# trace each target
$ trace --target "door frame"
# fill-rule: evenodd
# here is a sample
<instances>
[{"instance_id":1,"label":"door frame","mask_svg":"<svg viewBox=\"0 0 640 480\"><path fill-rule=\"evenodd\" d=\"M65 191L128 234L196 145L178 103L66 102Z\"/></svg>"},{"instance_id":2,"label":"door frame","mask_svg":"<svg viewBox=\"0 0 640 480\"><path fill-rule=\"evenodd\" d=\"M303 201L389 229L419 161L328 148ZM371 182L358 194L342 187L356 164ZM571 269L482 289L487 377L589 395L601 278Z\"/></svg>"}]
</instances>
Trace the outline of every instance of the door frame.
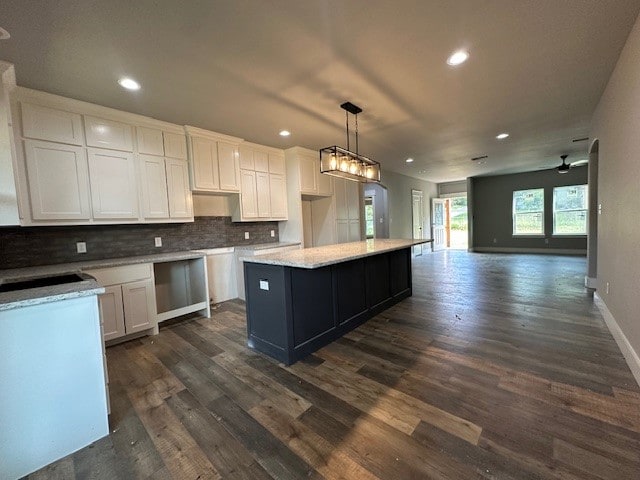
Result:
<instances>
[{"instance_id":1,"label":"door frame","mask_svg":"<svg viewBox=\"0 0 640 480\"><path fill-rule=\"evenodd\" d=\"M411 191L412 225L412 239L424 239L424 228L425 224L424 207L424 191L412 189ZM421 256L423 253L423 244L413 246L413 256ZM416 221L415 200L419 198L419 210L417 219L419 220L418 233L416 230Z\"/></svg>"},{"instance_id":2,"label":"door frame","mask_svg":"<svg viewBox=\"0 0 640 480\"><path fill-rule=\"evenodd\" d=\"M431 219L431 232L433 241L432 244L432 251L438 251L446 249L447 245L446 224L446 205L449 199L443 198L432 198ZM437 204L442 204L442 225L436 225L435 221L436 207ZM438 236L436 232L436 227L442 228L443 242L437 242Z\"/></svg>"}]
</instances>

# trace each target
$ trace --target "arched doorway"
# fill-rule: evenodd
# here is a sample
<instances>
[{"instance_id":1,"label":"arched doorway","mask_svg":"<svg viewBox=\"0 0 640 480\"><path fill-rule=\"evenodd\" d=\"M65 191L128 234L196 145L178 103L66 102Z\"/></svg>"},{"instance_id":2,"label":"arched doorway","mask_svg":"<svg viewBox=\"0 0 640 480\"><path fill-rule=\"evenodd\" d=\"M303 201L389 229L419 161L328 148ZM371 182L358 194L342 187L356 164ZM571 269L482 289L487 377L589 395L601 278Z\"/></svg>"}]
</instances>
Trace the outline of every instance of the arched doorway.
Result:
<instances>
[{"instance_id":1,"label":"arched doorway","mask_svg":"<svg viewBox=\"0 0 640 480\"><path fill-rule=\"evenodd\" d=\"M585 277L585 287L594 289L597 288L597 253L599 204L598 197L598 172L599 150L599 140L595 139L592 144L589 151L588 176L589 212L589 221L587 251L587 273Z\"/></svg>"}]
</instances>

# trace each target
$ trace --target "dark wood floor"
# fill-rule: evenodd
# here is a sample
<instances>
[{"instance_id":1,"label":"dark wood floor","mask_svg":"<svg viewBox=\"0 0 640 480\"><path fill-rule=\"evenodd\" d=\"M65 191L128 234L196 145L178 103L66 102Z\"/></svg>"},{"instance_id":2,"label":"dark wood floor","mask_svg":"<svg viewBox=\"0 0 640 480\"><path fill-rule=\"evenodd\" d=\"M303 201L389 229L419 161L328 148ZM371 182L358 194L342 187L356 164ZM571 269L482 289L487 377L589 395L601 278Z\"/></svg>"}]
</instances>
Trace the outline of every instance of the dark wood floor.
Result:
<instances>
[{"instance_id":1,"label":"dark wood floor","mask_svg":"<svg viewBox=\"0 0 640 480\"><path fill-rule=\"evenodd\" d=\"M215 309L211 319L193 318L162 328L159 335L108 349L112 410L110 436L28 477L32 478L161 479L304 479L479 479L640 479L640 390L583 284L586 259L577 257L476 254L444 251L414 260L414 295L306 360L287 368L246 348L244 304L230 301Z\"/></svg>"}]
</instances>

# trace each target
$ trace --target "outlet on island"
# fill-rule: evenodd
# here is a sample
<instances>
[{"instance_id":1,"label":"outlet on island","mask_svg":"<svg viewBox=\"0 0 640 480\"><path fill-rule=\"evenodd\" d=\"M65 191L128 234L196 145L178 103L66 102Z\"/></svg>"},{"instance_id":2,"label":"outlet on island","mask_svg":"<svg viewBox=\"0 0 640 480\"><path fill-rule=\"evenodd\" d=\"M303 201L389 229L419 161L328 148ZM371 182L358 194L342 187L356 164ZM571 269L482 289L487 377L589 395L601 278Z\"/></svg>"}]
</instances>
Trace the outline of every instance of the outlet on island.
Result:
<instances>
[{"instance_id":1,"label":"outlet on island","mask_svg":"<svg viewBox=\"0 0 640 480\"><path fill-rule=\"evenodd\" d=\"M244 232L244 236L245 240L248 240L250 238L249 233L250 232Z\"/></svg>"}]
</instances>

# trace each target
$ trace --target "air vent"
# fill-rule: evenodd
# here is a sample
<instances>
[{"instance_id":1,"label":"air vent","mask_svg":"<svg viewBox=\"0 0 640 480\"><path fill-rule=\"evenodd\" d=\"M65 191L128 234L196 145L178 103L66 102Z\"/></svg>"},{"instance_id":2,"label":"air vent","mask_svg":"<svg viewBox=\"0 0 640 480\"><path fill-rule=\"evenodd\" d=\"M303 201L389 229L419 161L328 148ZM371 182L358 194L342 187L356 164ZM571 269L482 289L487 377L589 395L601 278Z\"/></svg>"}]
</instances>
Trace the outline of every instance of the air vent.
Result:
<instances>
[{"instance_id":1,"label":"air vent","mask_svg":"<svg viewBox=\"0 0 640 480\"><path fill-rule=\"evenodd\" d=\"M483 156L479 156L471 158L472 161L476 161L486 159L488 158L488 155L481 155Z\"/></svg>"},{"instance_id":2,"label":"air vent","mask_svg":"<svg viewBox=\"0 0 640 480\"><path fill-rule=\"evenodd\" d=\"M573 143L581 142L586 141L590 138L588 137L585 137L581 138L577 138L572 140Z\"/></svg>"}]
</instances>

